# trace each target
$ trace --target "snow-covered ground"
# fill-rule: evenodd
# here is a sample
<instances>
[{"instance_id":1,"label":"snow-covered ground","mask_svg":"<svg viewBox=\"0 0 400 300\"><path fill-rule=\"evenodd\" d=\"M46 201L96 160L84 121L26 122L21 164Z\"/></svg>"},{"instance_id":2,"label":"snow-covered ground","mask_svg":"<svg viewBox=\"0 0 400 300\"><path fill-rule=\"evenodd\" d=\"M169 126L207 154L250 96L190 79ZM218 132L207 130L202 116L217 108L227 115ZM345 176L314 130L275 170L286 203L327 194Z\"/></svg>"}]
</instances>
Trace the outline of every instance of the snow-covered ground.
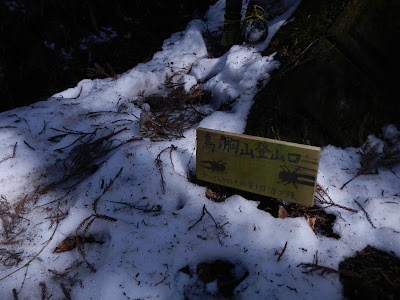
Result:
<instances>
[{"instance_id":1,"label":"snow-covered ground","mask_svg":"<svg viewBox=\"0 0 400 300\"><path fill-rule=\"evenodd\" d=\"M15 295L20 299L205 299L221 298L216 281L205 284L200 281L196 272L197 265L202 262L229 261L235 265L233 272L237 279L243 279L233 292L233 299L342 299L342 290L338 274L305 273L301 263L313 263L318 252L318 264L335 269L344 258L351 256L368 245L400 255L400 167L379 168L377 174L358 176L341 189L361 168L361 149L329 146L322 149L318 181L338 206L327 207L325 211L336 216L333 228L339 239L316 235L304 218L276 218L257 208L257 202L235 195L218 204L205 197L205 188L189 181L190 174L195 172L195 128L200 127L242 133L255 95L269 80L269 72L280 66L273 56L264 57L259 54L268 44L272 36L298 6L299 0L285 1L290 4L286 13L272 20L268 39L258 46L236 45L220 58L209 58L202 32L220 30L223 19L225 1L221 0L211 7L203 20L193 20L184 31L172 35L148 63L138 65L116 79L83 80L75 87L59 93L46 101L0 113L0 216L1 220L0 261L0 299L10 299ZM139 130L139 119L144 117L150 106L144 102L147 96L166 96L174 84L181 84L188 93L199 87L212 93L214 103L194 106L197 113L207 114L201 121L183 132L183 137L156 138L144 137ZM400 132L392 125L384 128L382 141L371 135L368 141L379 157L385 153L384 144L393 150L400 148ZM58 248L66 237L88 237L86 241L78 238L77 247L68 252ZM231 100L230 110L217 110L223 103Z\"/></svg>"}]
</instances>

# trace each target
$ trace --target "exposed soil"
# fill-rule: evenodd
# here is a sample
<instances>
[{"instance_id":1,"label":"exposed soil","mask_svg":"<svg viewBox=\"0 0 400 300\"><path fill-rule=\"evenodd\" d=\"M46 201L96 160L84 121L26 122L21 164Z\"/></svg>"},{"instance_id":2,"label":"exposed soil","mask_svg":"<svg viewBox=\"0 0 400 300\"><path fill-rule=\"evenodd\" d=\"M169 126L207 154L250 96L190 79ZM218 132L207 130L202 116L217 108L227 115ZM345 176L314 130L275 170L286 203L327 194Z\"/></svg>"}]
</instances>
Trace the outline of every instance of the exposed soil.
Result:
<instances>
[{"instance_id":1,"label":"exposed soil","mask_svg":"<svg viewBox=\"0 0 400 300\"><path fill-rule=\"evenodd\" d=\"M340 279L343 285L344 295L347 299L400 299L400 259L389 253L381 251L367 245L367 247L360 251L353 257L348 258L340 263L339 267L340 275ZM348 272L355 273L349 277Z\"/></svg>"},{"instance_id":2,"label":"exposed soil","mask_svg":"<svg viewBox=\"0 0 400 300\"><path fill-rule=\"evenodd\" d=\"M218 298L225 297L232 297L234 289L249 275L248 271L241 266L237 266L233 263L228 261L222 260L217 260L213 262L205 262L199 263L196 267L196 274L192 274L188 265L180 270L180 271L190 276L197 276L197 279L204 285L216 281L217 285L217 292L213 296Z\"/></svg>"}]
</instances>

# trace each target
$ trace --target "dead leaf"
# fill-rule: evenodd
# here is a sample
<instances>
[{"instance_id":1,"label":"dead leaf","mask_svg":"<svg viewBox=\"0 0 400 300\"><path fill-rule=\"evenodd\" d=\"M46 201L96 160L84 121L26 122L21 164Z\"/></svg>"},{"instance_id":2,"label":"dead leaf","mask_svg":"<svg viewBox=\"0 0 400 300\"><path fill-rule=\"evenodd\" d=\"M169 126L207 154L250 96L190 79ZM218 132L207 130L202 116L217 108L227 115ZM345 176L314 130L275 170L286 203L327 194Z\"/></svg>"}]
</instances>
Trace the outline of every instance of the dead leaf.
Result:
<instances>
[{"instance_id":1,"label":"dead leaf","mask_svg":"<svg viewBox=\"0 0 400 300\"><path fill-rule=\"evenodd\" d=\"M316 220L316 217L312 217L314 218L307 218L307 223L313 230L314 228Z\"/></svg>"},{"instance_id":2,"label":"dead leaf","mask_svg":"<svg viewBox=\"0 0 400 300\"><path fill-rule=\"evenodd\" d=\"M60 242L53 252L56 253L61 253L72 250L75 248L76 248L76 237L74 236L70 237L65 238L61 243Z\"/></svg>"},{"instance_id":3,"label":"dead leaf","mask_svg":"<svg viewBox=\"0 0 400 300\"><path fill-rule=\"evenodd\" d=\"M99 241L94 238L93 236L89 236L85 238L84 238L80 236L71 236L66 238L61 242L60 242L53 252L54 253L61 253L65 252L70 251L76 248L77 244L77 242L81 244L88 243L94 243L103 244L103 241Z\"/></svg>"},{"instance_id":4,"label":"dead leaf","mask_svg":"<svg viewBox=\"0 0 400 300\"><path fill-rule=\"evenodd\" d=\"M210 200L216 202L221 202L225 201L226 198L223 194L222 196L219 194L215 192L208 188L207 187L205 194L206 197Z\"/></svg>"},{"instance_id":5,"label":"dead leaf","mask_svg":"<svg viewBox=\"0 0 400 300\"><path fill-rule=\"evenodd\" d=\"M279 206L278 217L280 218L284 218L288 217L288 213L286 209L282 206Z\"/></svg>"}]
</instances>

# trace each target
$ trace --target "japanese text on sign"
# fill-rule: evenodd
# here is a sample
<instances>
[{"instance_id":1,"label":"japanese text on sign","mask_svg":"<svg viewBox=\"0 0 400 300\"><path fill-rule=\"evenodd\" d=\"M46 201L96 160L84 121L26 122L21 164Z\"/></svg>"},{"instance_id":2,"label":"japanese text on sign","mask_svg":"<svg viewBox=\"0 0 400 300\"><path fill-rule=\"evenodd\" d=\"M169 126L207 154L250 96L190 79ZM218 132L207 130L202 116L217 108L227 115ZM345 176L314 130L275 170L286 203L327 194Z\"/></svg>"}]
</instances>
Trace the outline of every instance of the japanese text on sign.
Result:
<instances>
[{"instance_id":1,"label":"japanese text on sign","mask_svg":"<svg viewBox=\"0 0 400 300\"><path fill-rule=\"evenodd\" d=\"M261 138L206 129L197 128L197 143L196 172L198 179L281 199L310 206L312 205L320 154L320 148L309 146Z\"/></svg>"}]
</instances>

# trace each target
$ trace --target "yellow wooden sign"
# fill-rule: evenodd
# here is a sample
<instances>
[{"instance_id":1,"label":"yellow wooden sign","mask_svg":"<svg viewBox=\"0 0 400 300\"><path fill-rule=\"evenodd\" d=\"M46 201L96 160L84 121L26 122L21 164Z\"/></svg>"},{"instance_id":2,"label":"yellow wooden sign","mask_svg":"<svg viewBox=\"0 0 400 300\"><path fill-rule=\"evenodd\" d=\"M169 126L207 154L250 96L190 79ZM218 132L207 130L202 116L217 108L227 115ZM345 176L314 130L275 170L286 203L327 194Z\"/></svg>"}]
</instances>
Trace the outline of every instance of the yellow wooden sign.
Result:
<instances>
[{"instance_id":1,"label":"yellow wooden sign","mask_svg":"<svg viewBox=\"0 0 400 300\"><path fill-rule=\"evenodd\" d=\"M321 148L245 135L207 129L197 128L196 177L201 180L272 197L308 206L313 206L314 195Z\"/></svg>"}]
</instances>

